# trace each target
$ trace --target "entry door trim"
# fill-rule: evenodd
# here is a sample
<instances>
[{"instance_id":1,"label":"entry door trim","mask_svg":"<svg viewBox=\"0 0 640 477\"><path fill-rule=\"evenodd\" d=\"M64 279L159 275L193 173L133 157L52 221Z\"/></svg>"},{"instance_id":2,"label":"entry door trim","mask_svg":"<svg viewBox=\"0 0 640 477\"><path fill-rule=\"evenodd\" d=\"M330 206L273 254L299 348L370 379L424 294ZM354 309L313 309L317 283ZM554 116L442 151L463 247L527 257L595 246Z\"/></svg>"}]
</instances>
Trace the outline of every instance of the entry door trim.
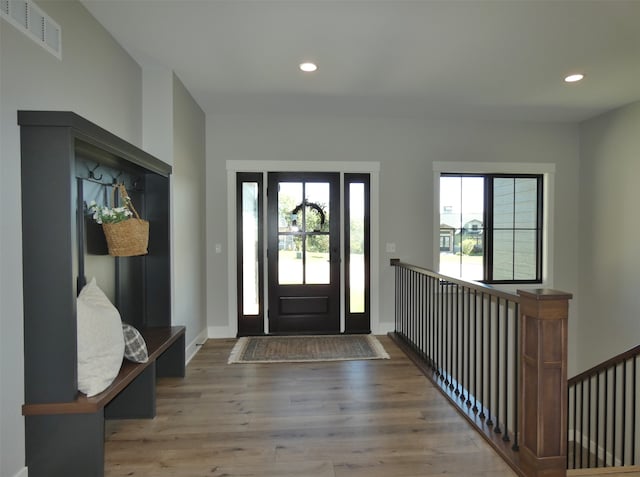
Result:
<instances>
[{"instance_id":1,"label":"entry door trim","mask_svg":"<svg viewBox=\"0 0 640 477\"><path fill-rule=\"evenodd\" d=\"M226 308L220 305L219 301L212 300L208 302L207 309L209 323L207 333L209 338L233 338L237 336L237 296L234 284L237 283L236 256L236 173L263 171L265 182L267 172L289 171L300 172L340 172L342 181L343 173L370 173L370 221L371 256L370 271L372 279L370 284L371 296L371 331L375 334L384 334L393 331L393 319L380 323L379 293L380 289L380 265L379 216L380 212L379 195L379 183L380 163L372 161L354 161L350 162L330 161L323 162L295 161L227 160L226 164L227 176L227 242L228 250L226 255L227 269L226 284L232 284L227 286L226 320L220 312ZM210 259L207 268L207 273L216 278L215 270L222 266L221 256L215 252L215 244L219 239L219 220L217 216L208 218L207 232L212 237L207 246ZM341 301L341 332L344 332L344 308ZM224 291L214 293L216 300L221 300ZM207 180L216 181L215 175L207 176ZM217 285L222 285L217 277Z\"/></svg>"}]
</instances>

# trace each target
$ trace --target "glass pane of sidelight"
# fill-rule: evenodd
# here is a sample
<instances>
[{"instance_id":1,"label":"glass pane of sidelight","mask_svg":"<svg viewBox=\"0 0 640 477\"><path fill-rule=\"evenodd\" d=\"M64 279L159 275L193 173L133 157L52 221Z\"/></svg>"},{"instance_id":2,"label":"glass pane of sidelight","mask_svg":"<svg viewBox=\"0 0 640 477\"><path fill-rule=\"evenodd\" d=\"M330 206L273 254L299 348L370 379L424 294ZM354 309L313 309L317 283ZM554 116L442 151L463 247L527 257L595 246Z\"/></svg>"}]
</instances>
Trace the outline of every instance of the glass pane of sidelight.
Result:
<instances>
[{"instance_id":1,"label":"glass pane of sidelight","mask_svg":"<svg viewBox=\"0 0 640 477\"><path fill-rule=\"evenodd\" d=\"M259 230L258 197L258 184L246 182L242 184L242 229L243 233L242 248L242 311L243 315L259 315L259 305L259 250L258 246Z\"/></svg>"},{"instance_id":2,"label":"glass pane of sidelight","mask_svg":"<svg viewBox=\"0 0 640 477\"><path fill-rule=\"evenodd\" d=\"M306 284L330 284L329 238L329 234L309 234L306 238L306 249L305 253L306 257L305 270L306 270L305 279Z\"/></svg>"},{"instance_id":3,"label":"glass pane of sidelight","mask_svg":"<svg viewBox=\"0 0 640 477\"><path fill-rule=\"evenodd\" d=\"M365 240L364 229L364 225L365 217L364 213L365 201L365 191L363 183L350 183L349 188L349 281L348 287L349 293L348 301L350 313L365 313L365 272L364 249Z\"/></svg>"}]
</instances>

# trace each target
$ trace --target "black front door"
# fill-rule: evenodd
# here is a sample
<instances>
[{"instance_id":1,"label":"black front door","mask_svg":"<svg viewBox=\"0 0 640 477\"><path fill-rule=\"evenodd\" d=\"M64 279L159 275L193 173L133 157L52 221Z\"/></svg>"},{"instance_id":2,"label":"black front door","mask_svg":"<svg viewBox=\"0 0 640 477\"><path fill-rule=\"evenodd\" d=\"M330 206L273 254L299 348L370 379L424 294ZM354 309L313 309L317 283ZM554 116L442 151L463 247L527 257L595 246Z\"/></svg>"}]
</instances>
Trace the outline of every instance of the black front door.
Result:
<instances>
[{"instance_id":1,"label":"black front door","mask_svg":"<svg viewBox=\"0 0 640 477\"><path fill-rule=\"evenodd\" d=\"M340 333L339 303L340 299L340 214L339 173L269 173L268 184L268 253L269 333Z\"/></svg>"}]
</instances>

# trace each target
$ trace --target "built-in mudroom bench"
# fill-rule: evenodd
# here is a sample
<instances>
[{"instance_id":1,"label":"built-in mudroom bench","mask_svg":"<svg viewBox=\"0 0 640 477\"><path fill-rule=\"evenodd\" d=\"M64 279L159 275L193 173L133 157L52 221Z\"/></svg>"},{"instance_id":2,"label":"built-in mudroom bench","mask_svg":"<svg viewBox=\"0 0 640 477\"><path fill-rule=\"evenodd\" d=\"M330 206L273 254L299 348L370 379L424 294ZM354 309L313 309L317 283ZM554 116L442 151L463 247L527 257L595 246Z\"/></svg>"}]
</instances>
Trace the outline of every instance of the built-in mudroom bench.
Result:
<instances>
[{"instance_id":1,"label":"built-in mudroom bench","mask_svg":"<svg viewBox=\"0 0 640 477\"><path fill-rule=\"evenodd\" d=\"M183 377L185 373L185 328L171 323L170 242L170 166L96 125L71 112L43 111L18 111L21 138L25 393L23 412L25 418L26 462L30 477L91 477L104 475L104 419L153 418L156 413L156 377ZM123 361L117 376L105 390L89 397L78 390L78 344L77 296L93 277L117 310L122 321L139 330L146 344L148 360L144 362ZM140 216L149 222L148 255L117 257L109 255L101 226L94 221L88 210L89 202L112 203L118 200L112 191L115 184L124 184Z\"/></svg>"}]
</instances>

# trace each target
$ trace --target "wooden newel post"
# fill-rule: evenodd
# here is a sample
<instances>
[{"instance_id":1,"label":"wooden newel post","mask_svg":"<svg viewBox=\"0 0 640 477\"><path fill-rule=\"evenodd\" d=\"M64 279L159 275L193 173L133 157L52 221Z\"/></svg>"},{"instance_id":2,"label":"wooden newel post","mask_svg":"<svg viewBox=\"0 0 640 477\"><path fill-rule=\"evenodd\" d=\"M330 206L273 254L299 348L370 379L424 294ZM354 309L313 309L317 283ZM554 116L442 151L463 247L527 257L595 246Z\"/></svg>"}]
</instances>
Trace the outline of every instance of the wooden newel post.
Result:
<instances>
[{"instance_id":1,"label":"wooden newel post","mask_svg":"<svg viewBox=\"0 0 640 477\"><path fill-rule=\"evenodd\" d=\"M521 386L522 408L521 466L528 477L553 477L566 476L567 435L567 344L568 322L568 301L572 298L571 294L553 290L539 289L527 291L518 290L518 294L521 298L522 332Z\"/></svg>"}]
</instances>

